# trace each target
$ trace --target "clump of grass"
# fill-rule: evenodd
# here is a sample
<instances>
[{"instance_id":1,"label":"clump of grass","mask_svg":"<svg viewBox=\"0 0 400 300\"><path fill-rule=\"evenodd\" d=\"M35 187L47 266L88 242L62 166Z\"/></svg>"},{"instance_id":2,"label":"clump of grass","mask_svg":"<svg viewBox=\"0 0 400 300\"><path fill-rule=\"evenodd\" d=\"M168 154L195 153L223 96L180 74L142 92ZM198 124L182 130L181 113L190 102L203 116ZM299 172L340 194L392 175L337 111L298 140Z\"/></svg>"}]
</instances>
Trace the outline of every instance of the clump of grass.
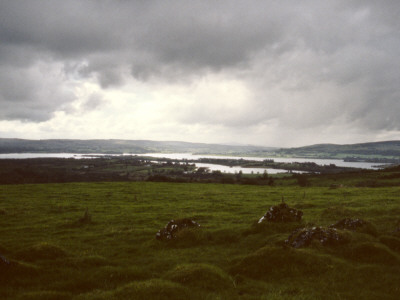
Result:
<instances>
[{"instance_id":1,"label":"clump of grass","mask_svg":"<svg viewBox=\"0 0 400 300\"><path fill-rule=\"evenodd\" d=\"M96 267L108 265L110 264L110 261L103 257L98 255L93 255L89 256L86 256L78 260L77 263L80 265L94 267Z\"/></svg>"},{"instance_id":2,"label":"clump of grass","mask_svg":"<svg viewBox=\"0 0 400 300\"><path fill-rule=\"evenodd\" d=\"M43 242L32 246L17 253L17 258L26 261L30 262L38 260L50 260L67 257L66 251L58 246L45 242Z\"/></svg>"},{"instance_id":3,"label":"clump of grass","mask_svg":"<svg viewBox=\"0 0 400 300\"><path fill-rule=\"evenodd\" d=\"M193 294L191 294L189 289L177 283L166 280L158 279L150 279L152 280L140 281L136 281L111 291L104 291L98 290L85 294L80 295L74 299L81 300L105 300L128 299L147 300L151 299L157 300L172 299L181 300L192 299Z\"/></svg>"},{"instance_id":4,"label":"clump of grass","mask_svg":"<svg viewBox=\"0 0 400 300\"><path fill-rule=\"evenodd\" d=\"M231 279L224 271L217 267L213 265L207 264L185 264L183 265L179 265L165 275L164 277L169 280L193 287L208 290L222 290L233 287L233 283Z\"/></svg>"},{"instance_id":5,"label":"clump of grass","mask_svg":"<svg viewBox=\"0 0 400 300\"><path fill-rule=\"evenodd\" d=\"M384 245L378 243L372 242L366 242L359 244L355 245L347 249L344 254L348 258L357 261L366 263L389 264L396 264L400 263L398 256L391 251Z\"/></svg>"},{"instance_id":6,"label":"clump of grass","mask_svg":"<svg viewBox=\"0 0 400 300\"><path fill-rule=\"evenodd\" d=\"M242 233L237 231L238 230L226 229L222 229L213 232L208 235L207 238L210 242L212 242L216 244L230 244L239 242L239 241L242 237Z\"/></svg>"},{"instance_id":7,"label":"clump of grass","mask_svg":"<svg viewBox=\"0 0 400 300\"><path fill-rule=\"evenodd\" d=\"M348 209L342 206L331 206L323 210L321 215L324 219L335 220L348 217L351 217L355 215L355 212Z\"/></svg>"},{"instance_id":8,"label":"clump of grass","mask_svg":"<svg viewBox=\"0 0 400 300\"><path fill-rule=\"evenodd\" d=\"M0 244L0 255L3 254L9 253L8 252L8 250L2 246Z\"/></svg>"},{"instance_id":9,"label":"clump of grass","mask_svg":"<svg viewBox=\"0 0 400 300\"><path fill-rule=\"evenodd\" d=\"M92 217L88 210L88 208L86 208L85 212L83 216L84 217L81 217L78 221L79 224L88 224L92 223Z\"/></svg>"},{"instance_id":10,"label":"clump of grass","mask_svg":"<svg viewBox=\"0 0 400 300\"><path fill-rule=\"evenodd\" d=\"M38 267L26 263L10 260L10 264L6 266L0 267L0 286L5 285L12 285L23 280L27 278L31 279L38 275L39 271Z\"/></svg>"},{"instance_id":11,"label":"clump of grass","mask_svg":"<svg viewBox=\"0 0 400 300\"><path fill-rule=\"evenodd\" d=\"M317 253L308 249L295 249L287 247L282 247L266 246L251 254L246 256L239 261L235 263L230 272L233 275L238 275L247 276L256 279L275 279L299 276L309 276L322 274L328 270L330 265L332 265L332 259L328 256Z\"/></svg>"},{"instance_id":12,"label":"clump of grass","mask_svg":"<svg viewBox=\"0 0 400 300\"><path fill-rule=\"evenodd\" d=\"M71 299L71 295L67 293L63 292L53 291L35 291L33 292L27 292L20 295L17 299L30 300L67 300Z\"/></svg>"},{"instance_id":13,"label":"clump of grass","mask_svg":"<svg viewBox=\"0 0 400 300\"><path fill-rule=\"evenodd\" d=\"M131 283L116 291L115 295L117 299L156 299L180 299L185 300L191 298L191 294L189 290L181 285L170 281L158 279L151 279L151 280L135 282Z\"/></svg>"},{"instance_id":14,"label":"clump of grass","mask_svg":"<svg viewBox=\"0 0 400 300\"><path fill-rule=\"evenodd\" d=\"M192 247L201 245L207 243L211 239L209 235L205 232L199 228L195 227L191 228L185 228L180 230L176 233L175 238L170 240L166 241L166 245L174 247Z\"/></svg>"},{"instance_id":15,"label":"clump of grass","mask_svg":"<svg viewBox=\"0 0 400 300\"><path fill-rule=\"evenodd\" d=\"M385 236L387 235L380 237L379 241L383 244L390 248L392 250L400 252L400 238L393 236Z\"/></svg>"}]
</instances>

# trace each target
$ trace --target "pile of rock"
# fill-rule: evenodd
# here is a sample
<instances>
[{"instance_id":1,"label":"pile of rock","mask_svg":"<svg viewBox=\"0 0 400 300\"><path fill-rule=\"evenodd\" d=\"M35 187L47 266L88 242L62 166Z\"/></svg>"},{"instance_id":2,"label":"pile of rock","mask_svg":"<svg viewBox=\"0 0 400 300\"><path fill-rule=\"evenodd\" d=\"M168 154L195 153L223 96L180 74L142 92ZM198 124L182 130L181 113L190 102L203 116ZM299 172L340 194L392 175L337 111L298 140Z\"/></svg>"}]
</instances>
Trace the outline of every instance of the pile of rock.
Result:
<instances>
[{"instance_id":1,"label":"pile of rock","mask_svg":"<svg viewBox=\"0 0 400 300\"><path fill-rule=\"evenodd\" d=\"M188 218L184 218L182 219L172 220L168 222L166 226L158 231L156 235L156 239L161 240L171 240L175 238L176 238L178 232L183 229L187 228L200 227L200 224Z\"/></svg>"},{"instance_id":2,"label":"pile of rock","mask_svg":"<svg viewBox=\"0 0 400 300\"><path fill-rule=\"evenodd\" d=\"M269 211L267 211L265 215L259 219L258 223L261 223L265 221L265 220L271 222L289 222L300 221L303 215L303 212L299 210L292 208L291 208L285 203L280 203L279 205L273 206L270 207Z\"/></svg>"},{"instance_id":3,"label":"pile of rock","mask_svg":"<svg viewBox=\"0 0 400 300\"><path fill-rule=\"evenodd\" d=\"M334 224L330 225L330 228L343 229L345 229L355 231L360 228L368 225L369 223L361 219L357 219L345 218L341 220Z\"/></svg>"},{"instance_id":4,"label":"pile of rock","mask_svg":"<svg viewBox=\"0 0 400 300\"><path fill-rule=\"evenodd\" d=\"M301 228L294 230L285 242L288 245L295 248L305 247L310 245L312 241L317 241L324 245L335 245L342 244L346 242L346 240L343 235L338 232L336 228L326 228L318 226L319 227L305 228Z\"/></svg>"}]
</instances>

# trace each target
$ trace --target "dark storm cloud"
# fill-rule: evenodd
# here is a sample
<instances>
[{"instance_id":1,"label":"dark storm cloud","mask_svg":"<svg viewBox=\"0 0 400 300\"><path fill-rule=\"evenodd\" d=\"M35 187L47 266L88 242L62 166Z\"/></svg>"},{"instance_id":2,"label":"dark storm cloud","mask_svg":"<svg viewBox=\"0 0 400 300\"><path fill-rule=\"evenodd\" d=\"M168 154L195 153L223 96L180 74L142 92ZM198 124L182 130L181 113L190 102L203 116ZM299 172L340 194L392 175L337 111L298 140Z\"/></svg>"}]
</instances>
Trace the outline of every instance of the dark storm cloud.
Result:
<instances>
[{"instance_id":1,"label":"dark storm cloud","mask_svg":"<svg viewBox=\"0 0 400 300\"><path fill-rule=\"evenodd\" d=\"M197 79L206 74L215 73L226 74L242 79L252 90L253 98L249 99L249 107L236 116L225 118L228 126L244 124L252 126L276 119L279 125L298 128L329 124L339 120L367 130L400 130L400 119L395 116L399 108L400 33L400 5L398 1L177 1L10 1L0 2L0 59L2 80L0 102L2 119L23 119L40 121L49 119L54 111L63 109L75 98L66 92L61 79L49 80L44 73L43 81L33 78L29 70L39 62L61 63L65 77L74 76L80 79L92 77L97 79L102 88L115 87L124 83L126 74L142 81L173 82ZM221 113L210 117L205 110L204 123L221 123ZM44 87L46 83L59 84L46 92ZM196 111L192 119L189 111L186 120L195 119L201 124Z\"/></svg>"}]
</instances>

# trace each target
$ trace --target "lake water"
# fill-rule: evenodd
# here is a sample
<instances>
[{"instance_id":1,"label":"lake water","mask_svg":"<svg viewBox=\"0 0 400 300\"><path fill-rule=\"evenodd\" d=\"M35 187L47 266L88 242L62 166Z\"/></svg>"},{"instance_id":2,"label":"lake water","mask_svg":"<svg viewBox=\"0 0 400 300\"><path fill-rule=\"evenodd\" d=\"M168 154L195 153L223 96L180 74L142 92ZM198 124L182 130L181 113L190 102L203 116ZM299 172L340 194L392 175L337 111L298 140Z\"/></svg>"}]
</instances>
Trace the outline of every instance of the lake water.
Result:
<instances>
[{"instance_id":1,"label":"lake water","mask_svg":"<svg viewBox=\"0 0 400 300\"><path fill-rule=\"evenodd\" d=\"M319 159L297 158L285 158L263 157L243 157L227 156L205 155L198 155L187 153L157 153L135 154L126 154L126 156L131 155L145 156L161 158L196 160L203 158L213 158L242 159L247 160L262 161L266 159L272 159L276 162L313 162L319 165L324 165L335 164L336 166L349 167L368 169L377 169L377 163L359 162L344 162L343 160L333 159ZM72 158L76 159L93 158L100 156L104 156L106 154L85 154L63 153L11 153L9 154L0 154L0 159L15 159L38 158ZM258 173L262 174L265 170L268 174L286 173L288 170L265 168L244 168L236 166L232 167L222 165L203 163L196 163L196 167L206 167L213 171L219 171L227 173L237 173L241 171L245 174ZM296 173L303 173L305 172L296 171ZM119 155L111 155L115 157Z\"/></svg>"},{"instance_id":2,"label":"lake water","mask_svg":"<svg viewBox=\"0 0 400 300\"><path fill-rule=\"evenodd\" d=\"M357 162L346 162L342 160L338 159L322 159L300 158L259 157L247 157L227 156L205 155L196 155L188 153L172 153L168 154L164 153L149 153L145 154L139 154L143 156L148 156L162 158L180 159L197 160L201 158L232 159L241 159L247 160L262 161L266 159L271 159L277 162L288 162L286 163L297 162L301 163L308 162L313 162L319 165L327 165L334 164L340 167L350 167L366 169L378 169L377 165L382 165L381 163Z\"/></svg>"}]
</instances>

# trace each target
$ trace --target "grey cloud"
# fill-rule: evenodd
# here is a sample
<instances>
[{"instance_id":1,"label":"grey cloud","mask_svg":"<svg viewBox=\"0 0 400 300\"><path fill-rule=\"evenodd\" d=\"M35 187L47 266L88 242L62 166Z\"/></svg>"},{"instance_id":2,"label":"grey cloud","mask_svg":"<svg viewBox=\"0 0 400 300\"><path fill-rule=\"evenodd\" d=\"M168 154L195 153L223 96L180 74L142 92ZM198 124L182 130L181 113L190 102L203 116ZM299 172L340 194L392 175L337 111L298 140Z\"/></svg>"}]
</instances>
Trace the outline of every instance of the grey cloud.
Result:
<instances>
[{"instance_id":1,"label":"grey cloud","mask_svg":"<svg viewBox=\"0 0 400 300\"><path fill-rule=\"evenodd\" d=\"M90 111L97 108L102 105L105 101L105 100L102 95L101 95L97 93L92 93L86 100L83 104L82 106L85 112L86 111Z\"/></svg>"},{"instance_id":2,"label":"grey cloud","mask_svg":"<svg viewBox=\"0 0 400 300\"><path fill-rule=\"evenodd\" d=\"M182 80L195 80L210 72L225 73L244 80L254 96L245 110L221 118L220 113L208 114L206 109L202 116L198 110L187 109L184 122L194 121L207 124L222 123L228 126L253 126L275 120L281 127L306 128L343 122L369 130L400 130L400 119L394 115L399 106L399 83L400 24L398 20L400 5L398 1L279 1L36 1L26 1L1 1L0 6L0 60L3 81L0 102L2 108L1 118L25 118L31 120L44 120L74 98L65 95L54 101L49 93L37 92L43 88L42 84L30 76L7 75L4 69L16 68L26 75L24 68L30 68L38 61L50 60L64 66L65 76L95 77L103 89L124 84L126 73L142 81L157 80L165 83ZM63 93L63 82L58 82L59 86L54 93ZM26 85L22 92L17 88ZM18 105L14 103L24 103L30 105ZM97 107L89 103L88 107Z\"/></svg>"},{"instance_id":3,"label":"grey cloud","mask_svg":"<svg viewBox=\"0 0 400 300\"><path fill-rule=\"evenodd\" d=\"M2 68L0 74L0 119L7 120L15 120L39 122L45 121L51 118L56 110L68 109L69 104L75 99L74 94L64 88L58 77L43 77L43 73L34 68L27 69L15 68ZM46 68L41 70L48 75L55 74Z\"/></svg>"}]
</instances>

